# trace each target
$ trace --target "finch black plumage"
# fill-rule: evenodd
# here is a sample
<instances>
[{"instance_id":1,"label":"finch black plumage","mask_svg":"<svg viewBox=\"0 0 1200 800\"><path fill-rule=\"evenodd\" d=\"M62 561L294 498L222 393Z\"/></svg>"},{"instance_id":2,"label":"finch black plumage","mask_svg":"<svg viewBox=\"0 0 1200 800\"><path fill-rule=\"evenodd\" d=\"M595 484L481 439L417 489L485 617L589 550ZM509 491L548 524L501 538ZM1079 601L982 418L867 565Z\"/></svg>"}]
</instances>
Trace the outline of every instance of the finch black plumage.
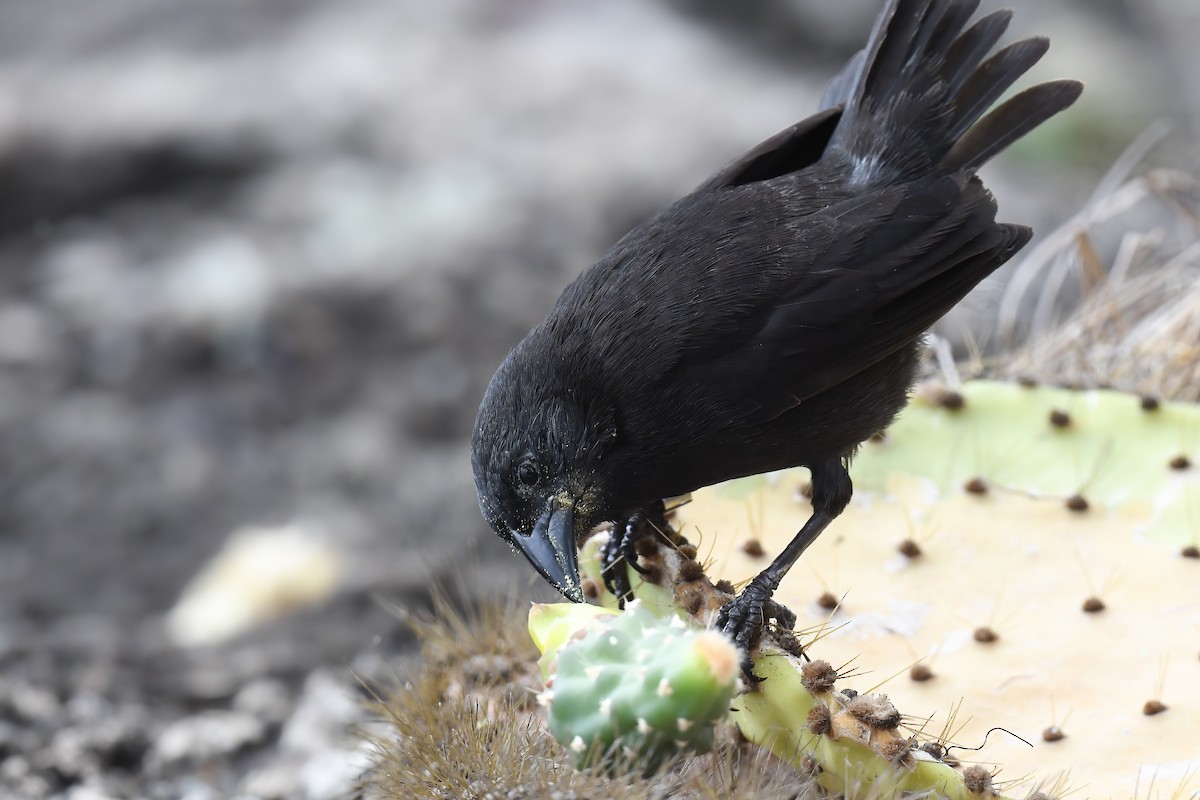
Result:
<instances>
[{"instance_id":1,"label":"finch black plumage","mask_svg":"<svg viewBox=\"0 0 1200 800\"><path fill-rule=\"evenodd\" d=\"M880 13L866 46L829 85L819 112L762 143L628 235L568 286L546 320L517 345L496 372L481 404L473 439L473 469L482 511L488 522L568 598L581 602L576 545L597 523L615 522L619 545L609 552L637 566L632 543L645 516L661 515L661 500L728 479L801 465L812 470L813 515L789 546L724 609L717 623L745 646L756 632L771 594L797 557L846 506L853 491L846 463L860 443L889 424L906 402L915 377L921 334L1030 240L1029 228L996 222L996 202L975 174L986 161L1076 100L1083 87L1073 80L1041 83L988 110L1047 50L1048 40L1031 37L988 56L1007 26L1012 12L995 12L967 27L979 0L890 0Z\"/></svg>"}]
</instances>

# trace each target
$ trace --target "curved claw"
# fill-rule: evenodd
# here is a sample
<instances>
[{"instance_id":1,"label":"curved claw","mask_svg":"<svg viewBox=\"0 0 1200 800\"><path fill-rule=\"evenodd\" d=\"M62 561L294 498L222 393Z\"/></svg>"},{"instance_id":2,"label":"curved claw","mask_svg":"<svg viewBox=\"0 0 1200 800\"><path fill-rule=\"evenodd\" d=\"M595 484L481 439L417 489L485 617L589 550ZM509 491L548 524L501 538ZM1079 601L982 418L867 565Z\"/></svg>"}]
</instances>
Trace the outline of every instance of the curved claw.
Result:
<instances>
[{"instance_id":1,"label":"curved claw","mask_svg":"<svg viewBox=\"0 0 1200 800\"><path fill-rule=\"evenodd\" d=\"M755 578L732 600L723 606L713 626L728 636L745 655L741 666L747 681L754 685L764 680L753 673L750 654L760 637L768 617L775 619L778 624L789 629L794 627L797 618L793 612L772 599L772 590Z\"/></svg>"},{"instance_id":2,"label":"curved claw","mask_svg":"<svg viewBox=\"0 0 1200 800\"><path fill-rule=\"evenodd\" d=\"M644 511L636 511L626 519L614 523L613 531L601 552L602 570L607 588L617 597L620 607L624 607L625 598L633 591L626 570L620 567L621 562L627 564L640 574L646 574L649 570L638 563L637 544L644 531L643 523L648 519Z\"/></svg>"},{"instance_id":3,"label":"curved claw","mask_svg":"<svg viewBox=\"0 0 1200 800\"><path fill-rule=\"evenodd\" d=\"M622 544L624 537L617 532L621 529L614 526L614 530L602 547L600 555L603 579L606 587L618 600L619 607L624 608L625 599L632 593L632 587L626 570L622 568L623 555L622 550Z\"/></svg>"},{"instance_id":4,"label":"curved claw","mask_svg":"<svg viewBox=\"0 0 1200 800\"><path fill-rule=\"evenodd\" d=\"M623 608L626 597L631 594L632 588L627 571L617 566L623 562L640 574L646 575L652 571L639 563L638 543L650 530L669 531L664 504L659 500L648 508L635 511L625 519L613 522L613 532L601 550L602 571L606 587L618 598L619 604Z\"/></svg>"}]
</instances>

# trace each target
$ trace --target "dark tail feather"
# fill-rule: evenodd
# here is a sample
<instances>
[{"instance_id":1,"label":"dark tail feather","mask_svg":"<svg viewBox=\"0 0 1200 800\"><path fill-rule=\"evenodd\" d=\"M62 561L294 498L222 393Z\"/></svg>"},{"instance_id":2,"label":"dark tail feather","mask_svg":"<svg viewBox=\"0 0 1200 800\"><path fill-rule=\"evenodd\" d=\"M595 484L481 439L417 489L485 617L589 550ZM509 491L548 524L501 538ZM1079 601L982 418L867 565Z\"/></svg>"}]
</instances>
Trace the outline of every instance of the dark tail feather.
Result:
<instances>
[{"instance_id":1,"label":"dark tail feather","mask_svg":"<svg viewBox=\"0 0 1200 800\"><path fill-rule=\"evenodd\" d=\"M1076 81L1063 80L1046 83L1030 88L1011 98L986 116L957 141L941 162L942 167L948 172L977 169L997 154L1044 122L1074 103L1082 92L1082 84Z\"/></svg>"},{"instance_id":2,"label":"dark tail feather","mask_svg":"<svg viewBox=\"0 0 1200 800\"><path fill-rule=\"evenodd\" d=\"M899 14L898 4L894 3L883 11L877 20L868 47L858 51L827 86L821 101L821 110L838 105L851 105L851 100L862 99L864 74L870 63L874 63L878 73L884 60L894 64L899 61L902 50L905 58L929 45L931 50L939 48L930 41L946 34L942 29L947 20L962 13L962 22L969 18L980 0L933 0L918 19L914 13ZM884 41L879 38L879 32L886 29L889 41L905 43L893 48L896 52L887 57L878 47ZM910 30L894 30L885 26L884 17L889 14L889 23L894 20L907 28L915 27L918 38L910 40L914 32ZM943 52L960 30L961 22L940 47Z\"/></svg>"},{"instance_id":3,"label":"dark tail feather","mask_svg":"<svg viewBox=\"0 0 1200 800\"><path fill-rule=\"evenodd\" d=\"M929 39L928 35L922 35L923 26L929 27L929 15L939 4L922 0L918 2L900 0L893 4L892 12L881 35L873 48L868 45L869 64L862 88L864 97L889 97L904 89L912 80L914 70L919 64L919 58L913 58L922 52L915 48Z\"/></svg>"},{"instance_id":4,"label":"dark tail feather","mask_svg":"<svg viewBox=\"0 0 1200 800\"><path fill-rule=\"evenodd\" d=\"M853 130L857 116L869 112L869 107L903 89L909 77L904 67L909 60L909 46L926 10L925 3L908 0L890 0L876 19L864 53L864 62L857 71L858 83L846 98L846 106L839 132Z\"/></svg>"},{"instance_id":5,"label":"dark tail feather","mask_svg":"<svg viewBox=\"0 0 1200 800\"><path fill-rule=\"evenodd\" d=\"M1006 9L989 14L982 18L954 40L942 61L939 71L947 82L947 94L953 96L971 76L974 71L985 58L1007 29L1012 17L1013 11Z\"/></svg>"},{"instance_id":6,"label":"dark tail feather","mask_svg":"<svg viewBox=\"0 0 1200 800\"><path fill-rule=\"evenodd\" d=\"M1048 39L1041 37L1021 41L999 52L972 73L953 98L953 106L957 120L947 133L950 140L956 140L978 121L1004 92L1045 55L1049 47Z\"/></svg>"},{"instance_id":7,"label":"dark tail feather","mask_svg":"<svg viewBox=\"0 0 1200 800\"><path fill-rule=\"evenodd\" d=\"M904 180L941 166L944 170L974 169L1077 99L1082 87L1074 82L1051 83L1025 92L984 117L990 107L1047 52L1048 40L1031 37L988 56L1009 25L1012 11L997 11L966 27L980 0L890 0L878 16L868 43L828 87L823 104L846 106L829 146L848 155L853 183L872 183Z\"/></svg>"},{"instance_id":8,"label":"dark tail feather","mask_svg":"<svg viewBox=\"0 0 1200 800\"><path fill-rule=\"evenodd\" d=\"M918 60L917 56L925 58L928 54L938 52L929 45L938 32L941 22L950 8L951 0L931 0L928 4L916 26L912 39L907 48L907 54L905 68L910 74L914 71Z\"/></svg>"},{"instance_id":9,"label":"dark tail feather","mask_svg":"<svg viewBox=\"0 0 1200 800\"><path fill-rule=\"evenodd\" d=\"M972 16L978 8L980 0L961 0L952 5L946 12L939 23L929 43L930 52L941 53L947 53Z\"/></svg>"}]
</instances>

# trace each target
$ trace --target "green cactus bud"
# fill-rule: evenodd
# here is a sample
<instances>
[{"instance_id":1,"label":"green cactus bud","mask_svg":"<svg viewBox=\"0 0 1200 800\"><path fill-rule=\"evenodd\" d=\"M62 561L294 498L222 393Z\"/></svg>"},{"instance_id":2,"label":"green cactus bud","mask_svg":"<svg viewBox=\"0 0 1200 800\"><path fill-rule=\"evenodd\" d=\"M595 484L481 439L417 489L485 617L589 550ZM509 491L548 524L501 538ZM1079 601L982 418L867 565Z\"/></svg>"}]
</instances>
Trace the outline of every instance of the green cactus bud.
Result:
<instances>
[{"instance_id":1,"label":"green cactus bud","mask_svg":"<svg viewBox=\"0 0 1200 800\"><path fill-rule=\"evenodd\" d=\"M634 762L650 773L668 757L679 752L705 753L712 748L715 724L726 715L738 680L740 654L734 645L722 634L701 629L677 615L660 617L633 601L622 614L582 605L535 607L530 619L531 634L544 653L543 664L548 671L547 688L538 701L547 708L549 729L553 736L576 756L576 764ZM562 631L573 623L577 628L565 638ZM556 655L551 648L562 643Z\"/></svg>"}]
</instances>

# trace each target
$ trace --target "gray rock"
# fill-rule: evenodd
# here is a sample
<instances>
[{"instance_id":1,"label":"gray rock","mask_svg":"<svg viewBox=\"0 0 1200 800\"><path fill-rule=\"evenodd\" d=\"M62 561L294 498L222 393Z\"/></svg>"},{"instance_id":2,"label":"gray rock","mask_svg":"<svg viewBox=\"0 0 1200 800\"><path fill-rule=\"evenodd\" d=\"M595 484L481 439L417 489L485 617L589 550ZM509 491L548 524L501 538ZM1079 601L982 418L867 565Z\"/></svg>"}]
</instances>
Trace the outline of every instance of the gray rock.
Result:
<instances>
[{"instance_id":1,"label":"gray rock","mask_svg":"<svg viewBox=\"0 0 1200 800\"><path fill-rule=\"evenodd\" d=\"M182 800L223 800L226 794L210 783L197 777L188 776L182 779L174 790L179 793L175 796Z\"/></svg>"},{"instance_id":2,"label":"gray rock","mask_svg":"<svg viewBox=\"0 0 1200 800\"><path fill-rule=\"evenodd\" d=\"M11 721L0 720L0 760L23 749L28 744L28 730L24 731Z\"/></svg>"},{"instance_id":3,"label":"gray rock","mask_svg":"<svg viewBox=\"0 0 1200 800\"><path fill-rule=\"evenodd\" d=\"M259 800L290 800L301 796L302 786L301 769L304 761L300 758L284 756L273 759L269 764L252 769L245 777L239 787L239 794Z\"/></svg>"},{"instance_id":4,"label":"gray rock","mask_svg":"<svg viewBox=\"0 0 1200 800\"><path fill-rule=\"evenodd\" d=\"M301 769L300 776L302 795L306 800L343 800L353 788L356 781L370 766L370 755L364 750L335 749L319 753L308 760Z\"/></svg>"},{"instance_id":5,"label":"gray rock","mask_svg":"<svg viewBox=\"0 0 1200 800\"><path fill-rule=\"evenodd\" d=\"M41 800L50 796L52 789L49 781L34 770L28 759L15 755L0 761L0 789L4 789L13 797L18 797L24 800Z\"/></svg>"},{"instance_id":6,"label":"gray rock","mask_svg":"<svg viewBox=\"0 0 1200 800\"><path fill-rule=\"evenodd\" d=\"M351 726L365 717L364 708L356 696L346 677L338 676L323 670L317 670L309 676L294 710L284 725L280 738L280 744L285 750L307 755L324 753L339 747L351 738Z\"/></svg>"},{"instance_id":7,"label":"gray rock","mask_svg":"<svg viewBox=\"0 0 1200 800\"><path fill-rule=\"evenodd\" d=\"M264 678L252 681L241 688L232 701L233 710L249 714L271 725L281 724L292 711L291 693L288 688L282 681Z\"/></svg>"},{"instance_id":8,"label":"gray rock","mask_svg":"<svg viewBox=\"0 0 1200 800\"><path fill-rule=\"evenodd\" d=\"M63 800L120 800L114 795L110 794L102 788L84 784L75 786L62 795Z\"/></svg>"},{"instance_id":9,"label":"gray rock","mask_svg":"<svg viewBox=\"0 0 1200 800\"><path fill-rule=\"evenodd\" d=\"M8 716L18 722L37 723L46 723L61 715L62 707L54 692L47 688L18 680L7 681L0 675L0 717Z\"/></svg>"},{"instance_id":10,"label":"gray rock","mask_svg":"<svg viewBox=\"0 0 1200 800\"><path fill-rule=\"evenodd\" d=\"M53 323L41 309L30 304L20 303L0 304L0 365L32 366L49 362L57 356L60 344Z\"/></svg>"},{"instance_id":11,"label":"gray rock","mask_svg":"<svg viewBox=\"0 0 1200 800\"><path fill-rule=\"evenodd\" d=\"M68 782L76 782L95 770L95 761L89 752L88 733L79 727L62 728L55 732L46 751L42 752L43 767L49 769Z\"/></svg>"},{"instance_id":12,"label":"gray rock","mask_svg":"<svg viewBox=\"0 0 1200 800\"><path fill-rule=\"evenodd\" d=\"M85 746L98 764L102 772L122 771L136 773L141 767L150 743L150 719L145 709L135 706L124 706L114 710L111 715L88 726Z\"/></svg>"},{"instance_id":13,"label":"gray rock","mask_svg":"<svg viewBox=\"0 0 1200 800\"><path fill-rule=\"evenodd\" d=\"M208 711L194 716L182 718L167 725L159 734L151 750L151 755L156 762L164 766L201 764L214 759L231 755L250 746L262 743L267 736L267 728L264 722L247 713L232 711Z\"/></svg>"}]
</instances>

